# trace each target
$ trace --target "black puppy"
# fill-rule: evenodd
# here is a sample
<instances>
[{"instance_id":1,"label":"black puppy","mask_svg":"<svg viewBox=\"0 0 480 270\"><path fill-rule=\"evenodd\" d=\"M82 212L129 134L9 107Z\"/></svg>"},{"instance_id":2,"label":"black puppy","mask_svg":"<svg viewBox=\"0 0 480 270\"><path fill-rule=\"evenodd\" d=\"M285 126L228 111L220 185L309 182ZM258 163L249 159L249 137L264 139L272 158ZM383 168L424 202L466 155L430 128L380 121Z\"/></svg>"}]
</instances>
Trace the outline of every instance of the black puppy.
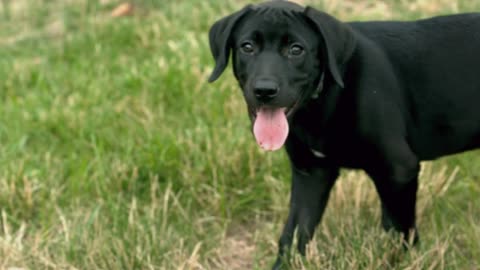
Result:
<instances>
[{"instance_id":1,"label":"black puppy","mask_svg":"<svg viewBox=\"0 0 480 270\"><path fill-rule=\"evenodd\" d=\"M410 22L366 22L344 23L321 11L284 1L277 1L249 6L216 22L210 30L210 45L216 64L209 81L215 81L226 68L231 51L235 76L245 96L257 143L266 150L276 150L285 145L292 166L292 189L289 215L279 241L279 257L273 269L280 268L283 256L291 245L294 232L297 228L299 253L304 254L307 242L311 239L324 211L330 191L341 167L364 169L373 179L382 203L382 223L385 230L394 229L417 240L415 221L415 207L418 182L419 162L480 147L480 14L463 14Z\"/></svg>"}]
</instances>

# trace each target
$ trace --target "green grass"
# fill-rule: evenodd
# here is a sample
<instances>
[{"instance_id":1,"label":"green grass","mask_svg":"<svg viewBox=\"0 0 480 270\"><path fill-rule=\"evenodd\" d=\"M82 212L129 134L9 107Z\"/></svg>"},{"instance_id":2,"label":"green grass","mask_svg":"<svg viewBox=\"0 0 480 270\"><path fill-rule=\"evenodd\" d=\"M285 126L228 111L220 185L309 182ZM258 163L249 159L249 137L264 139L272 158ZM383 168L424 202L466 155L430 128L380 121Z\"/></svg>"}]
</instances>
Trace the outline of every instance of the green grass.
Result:
<instances>
[{"instance_id":1,"label":"green grass","mask_svg":"<svg viewBox=\"0 0 480 270\"><path fill-rule=\"evenodd\" d=\"M138 1L135 16L113 19L108 15L118 1L56 1L14 0L1 2L10 4L8 9L2 6L0 19L0 269L27 269L267 269L275 258L276 242L288 210L289 186L288 162L284 153L264 153L255 145L241 95L230 71L212 86L206 83L212 64L207 39L208 27L217 19L244 5L247 1L210 1L192 0L162 1ZM335 189L323 221L305 259L295 257L294 269L480 269L480 157L477 151L424 164L419 195L418 214L422 245L411 252L403 253L396 239L380 231L379 203L371 183L362 172L345 171ZM313 3L344 20L389 19L412 19L441 14L480 10L478 1L427 0L337 1Z\"/></svg>"}]
</instances>

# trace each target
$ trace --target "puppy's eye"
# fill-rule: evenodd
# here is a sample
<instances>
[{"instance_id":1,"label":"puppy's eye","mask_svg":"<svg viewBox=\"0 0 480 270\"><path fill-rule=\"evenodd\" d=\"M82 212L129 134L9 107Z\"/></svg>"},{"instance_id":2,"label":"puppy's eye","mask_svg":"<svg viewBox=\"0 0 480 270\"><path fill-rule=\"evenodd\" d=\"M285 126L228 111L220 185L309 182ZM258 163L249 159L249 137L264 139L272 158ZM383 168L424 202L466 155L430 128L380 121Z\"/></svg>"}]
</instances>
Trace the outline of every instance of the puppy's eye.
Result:
<instances>
[{"instance_id":1,"label":"puppy's eye","mask_svg":"<svg viewBox=\"0 0 480 270\"><path fill-rule=\"evenodd\" d=\"M242 52L246 54L250 54L254 53L254 45L250 42L245 42L241 44L240 48L241 52Z\"/></svg>"},{"instance_id":2,"label":"puppy's eye","mask_svg":"<svg viewBox=\"0 0 480 270\"><path fill-rule=\"evenodd\" d=\"M289 54L292 56L299 56L303 54L304 50L304 49L301 45L297 44L294 44L290 46L289 50Z\"/></svg>"}]
</instances>

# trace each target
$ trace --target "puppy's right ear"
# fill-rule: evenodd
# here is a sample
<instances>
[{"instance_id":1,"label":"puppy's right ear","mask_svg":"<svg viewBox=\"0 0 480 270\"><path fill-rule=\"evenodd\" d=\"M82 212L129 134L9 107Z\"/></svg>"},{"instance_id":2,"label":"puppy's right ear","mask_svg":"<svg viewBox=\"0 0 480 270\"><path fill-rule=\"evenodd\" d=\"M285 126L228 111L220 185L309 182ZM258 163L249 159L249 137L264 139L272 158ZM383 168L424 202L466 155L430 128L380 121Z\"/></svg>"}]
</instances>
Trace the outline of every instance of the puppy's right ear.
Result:
<instances>
[{"instance_id":1,"label":"puppy's right ear","mask_svg":"<svg viewBox=\"0 0 480 270\"><path fill-rule=\"evenodd\" d=\"M209 32L209 40L211 52L215 60L216 64L214 69L208 81L211 82L215 81L222 73L225 69L228 63L231 46L230 41L230 37L233 29L238 20L243 17L246 13L252 9L252 5L248 5L241 10L226 17L225 17L214 23Z\"/></svg>"}]
</instances>

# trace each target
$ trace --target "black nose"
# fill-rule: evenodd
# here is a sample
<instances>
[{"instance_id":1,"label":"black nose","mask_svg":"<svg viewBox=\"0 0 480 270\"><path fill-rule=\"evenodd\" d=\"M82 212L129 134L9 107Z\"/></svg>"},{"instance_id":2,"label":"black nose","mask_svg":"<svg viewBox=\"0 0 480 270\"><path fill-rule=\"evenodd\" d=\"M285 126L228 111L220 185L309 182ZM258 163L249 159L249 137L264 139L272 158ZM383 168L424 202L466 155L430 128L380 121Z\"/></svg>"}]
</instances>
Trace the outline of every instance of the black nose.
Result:
<instances>
[{"instance_id":1,"label":"black nose","mask_svg":"<svg viewBox=\"0 0 480 270\"><path fill-rule=\"evenodd\" d=\"M256 97L259 101L268 101L276 97L279 91L279 87L277 83L275 81L271 80L264 79L260 79L255 82L254 87L254 93Z\"/></svg>"}]
</instances>

